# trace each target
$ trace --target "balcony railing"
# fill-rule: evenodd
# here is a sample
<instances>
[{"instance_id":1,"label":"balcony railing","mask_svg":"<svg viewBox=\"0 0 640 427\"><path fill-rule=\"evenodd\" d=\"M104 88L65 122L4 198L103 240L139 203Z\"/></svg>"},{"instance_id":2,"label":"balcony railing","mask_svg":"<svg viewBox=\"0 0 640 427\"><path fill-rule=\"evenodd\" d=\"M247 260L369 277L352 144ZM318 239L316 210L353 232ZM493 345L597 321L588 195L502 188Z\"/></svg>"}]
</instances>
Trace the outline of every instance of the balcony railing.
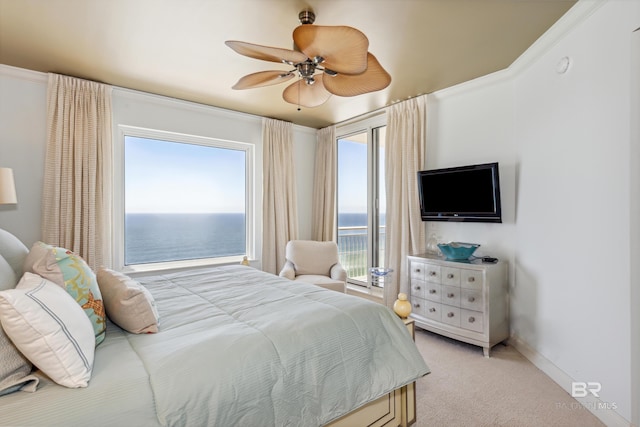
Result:
<instances>
[{"instance_id":1,"label":"balcony railing","mask_svg":"<svg viewBox=\"0 0 640 427\"><path fill-rule=\"evenodd\" d=\"M352 226L350 227L338 227L338 247L340 262L346 270L348 278L365 283L369 282L367 261L368 245L367 226ZM380 225L379 230L380 262L381 264L384 258L385 234L385 227Z\"/></svg>"}]
</instances>

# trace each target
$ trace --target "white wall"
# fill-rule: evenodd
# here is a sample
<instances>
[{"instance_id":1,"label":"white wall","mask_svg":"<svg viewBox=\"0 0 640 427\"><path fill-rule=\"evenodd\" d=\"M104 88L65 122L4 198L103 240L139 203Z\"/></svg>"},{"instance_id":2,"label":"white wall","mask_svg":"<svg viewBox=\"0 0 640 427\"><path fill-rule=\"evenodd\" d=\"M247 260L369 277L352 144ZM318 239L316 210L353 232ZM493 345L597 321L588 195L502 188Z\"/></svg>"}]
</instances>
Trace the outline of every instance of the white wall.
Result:
<instances>
[{"instance_id":1,"label":"white wall","mask_svg":"<svg viewBox=\"0 0 640 427\"><path fill-rule=\"evenodd\" d=\"M0 227L13 233L29 246L40 238L41 202L41 193L44 170L46 135L46 75L0 65L0 166L13 168L18 202L17 205L0 205Z\"/></svg>"},{"instance_id":2,"label":"white wall","mask_svg":"<svg viewBox=\"0 0 640 427\"><path fill-rule=\"evenodd\" d=\"M640 398L640 272L640 263L633 261L640 259L640 215L640 197L634 196L640 194L640 95L631 98L631 152L630 159L631 181L631 248L630 252L631 266L631 293L629 303L631 311L631 346L632 374L631 378L632 384L631 400L632 404L632 424L640 427ZM632 56L631 73L632 80L631 93L640 94L640 26L634 32L632 38L631 52ZM636 402L635 407L632 402Z\"/></svg>"},{"instance_id":3,"label":"white wall","mask_svg":"<svg viewBox=\"0 0 640 427\"><path fill-rule=\"evenodd\" d=\"M630 235L632 222L631 205L640 195L631 193L631 167L640 167L638 159L630 161L631 97L631 32L640 25L640 1L613 0L606 2L581 1L561 21L508 70L430 95L428 167L442 167L499 160L505 224L431 223L429 233L436 232L442 241L457 240L479 242L485 252L510 260L512 341L568 391L572 381L601 382L600 401L584 403L609 425L628 425L632 412L631 389L632 363L637 376L638 359L631 360L631 274ZM566 55L572 62L566 74L556 73L557 62ZM593 407L599 403L610 404L605 410Z\"/></svg>"},{"instance_id":4,"label":"white wall","mask_svg":"<svg viewBox=\"0 0 640 427\"><path fill-rule=\"evenodd\" d=\"M516 198L515 199L516 177L515 150L513 142L513 131L514 115L512 97L513 90L511 81L504 78L504 73L497 73L460 86L428 95L427 136L427 169L494 162L499 162L499 168L503 222L498 224L490 223L428 222L427 227L427 236L435 234L439 242L460 241L477 243L481 245L475 255L493 256L506 261L512 266L513 257Z\"/></svg>"},{"instance_id":5,"label":"white wall","mask_svg":"<svg viewBox=\"0 0 640 427\"><path fill-rule=\"evenodd\" d=\"M18 205L0 206L0 226L16 235L28 245L40 239L41 195L46 142L46 97L47 75L26 70L0 65L0 166L13 167L18 195ZM113 112L114 138L118 137L117 125L129 125L255 144L255 181L256 199L254 203L256 214L256 256L260 259L261 242L262 182L262 126L261 117L254 116L169 98L114 87L113 94ZM311 238L311 199L316 137L315 129L294 126L294 154L296 162L296 181L298 196L299 230L300 238Z\"/></svg>"}]
</instances>

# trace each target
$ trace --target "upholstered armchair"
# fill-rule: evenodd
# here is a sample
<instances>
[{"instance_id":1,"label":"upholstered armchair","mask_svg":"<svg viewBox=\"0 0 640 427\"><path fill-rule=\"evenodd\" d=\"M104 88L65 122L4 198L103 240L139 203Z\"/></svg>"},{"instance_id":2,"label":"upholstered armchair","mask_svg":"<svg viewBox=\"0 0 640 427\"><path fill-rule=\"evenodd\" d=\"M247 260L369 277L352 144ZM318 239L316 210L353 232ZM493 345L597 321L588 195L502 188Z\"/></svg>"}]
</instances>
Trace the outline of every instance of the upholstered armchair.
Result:
<instances>
[{"instance_id":1,"label":"upholstered armchair","mask_svg":"<svg viewBox=\"0 0 640 427\"><path fill-rule=\"evenodd\" d=\"M285 256L287 261L279 275L292 280L310 283L329 289L344 293L346 290L346 281L347 275L346 271L339 262L337 243L329 241L293 240L287 243Z\"/></svg>"}]
</instances>

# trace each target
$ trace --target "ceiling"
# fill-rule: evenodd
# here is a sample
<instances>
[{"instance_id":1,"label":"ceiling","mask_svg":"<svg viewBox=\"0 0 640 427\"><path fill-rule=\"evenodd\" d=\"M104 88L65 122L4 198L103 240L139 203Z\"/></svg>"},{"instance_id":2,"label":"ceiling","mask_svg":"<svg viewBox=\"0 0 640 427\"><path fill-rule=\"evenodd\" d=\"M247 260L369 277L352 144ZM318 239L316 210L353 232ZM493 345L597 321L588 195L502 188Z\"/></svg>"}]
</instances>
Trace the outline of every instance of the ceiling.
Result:
<instances>
[{"instance_id":1,"label":"ceiling","mask_svg":"<svg viewBox=\"0 0 640 427\"><path fill-rule=\"evenodd\" d=\"M429 93L506 68L574 4L576 0L108 0L0 0L0 63L38 71L64 74L171 97L282 120L305 126L319 128L379 109L398 101ZM293 49L292 33L298 22L298 12L309 9L316 13L315 25L348 25L358 29L369 37L369 49L392 77L391 85L380 91L354 97L333 96L323 106L301 109L282 100L282 91L289 83L254 89L236 90L230 89L241 76L258 71L290 68L276 63L261 61L239 55L225 45L225 40L237 40L269 46Z\"/></svg>"}]
</instances>

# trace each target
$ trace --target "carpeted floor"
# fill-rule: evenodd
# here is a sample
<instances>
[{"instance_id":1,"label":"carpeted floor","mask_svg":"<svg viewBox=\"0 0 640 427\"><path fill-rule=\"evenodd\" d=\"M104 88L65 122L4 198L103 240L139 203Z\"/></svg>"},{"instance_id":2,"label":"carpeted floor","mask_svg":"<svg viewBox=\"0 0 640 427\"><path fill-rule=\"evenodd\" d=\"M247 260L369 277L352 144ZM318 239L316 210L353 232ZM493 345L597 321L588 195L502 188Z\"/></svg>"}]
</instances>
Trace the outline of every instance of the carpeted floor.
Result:
<instances>
[{"instance_id":1,"label":"carpeted floor","mask_svg":"<svg viewBox=\"0 0 640 427\"><path fill-rule=\"evenodd\" d=\"M499 344L492 349L490 358L484 358L481 348L456 341L416 328L416 344L432 372L417 382L417 427L496 426L523 427L530 426L587 427L604 425L565 391L512 347Z\"/></svg>"}]
</instances>

